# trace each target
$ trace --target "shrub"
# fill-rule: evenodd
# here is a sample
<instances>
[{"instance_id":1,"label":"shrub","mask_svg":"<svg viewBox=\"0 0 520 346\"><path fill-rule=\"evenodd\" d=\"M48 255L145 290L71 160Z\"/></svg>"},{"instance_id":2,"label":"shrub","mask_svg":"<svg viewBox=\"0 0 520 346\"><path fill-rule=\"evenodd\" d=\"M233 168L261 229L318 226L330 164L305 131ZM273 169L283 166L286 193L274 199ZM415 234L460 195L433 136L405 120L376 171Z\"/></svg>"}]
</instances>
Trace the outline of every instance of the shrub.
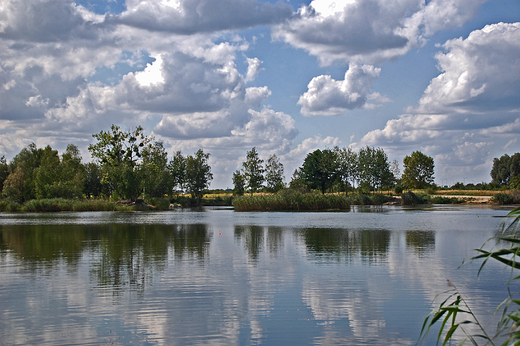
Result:
<instances>
[{"instance_id":1,"label":"shrub","mask_svg":"<svg viewBox=\"0 0 520 346\"><path fill-rule=\"evenodd\" d=\"M403 191L403 187L399 184L394 187L394 192L397 194L401 194Z\"/></svg>"},{"instance_id":2,"label":"shrub","mask_svg":"<svg viewBox=\"0 0 520 346\"><path fill-rule=\"evenodd\" d=\"M381 205L389 201L389 197L385 195L381 194L376 194L372 196L371 197L372 204L377 205Z\"/></svg>"},{"instance_id":3,"label":"shrub","mask_svg":"<svg viewBox=\"0 0 520 346\"><path fill-rule=\"evenodd\" d=\"M352 205L371 205L372 203L372 201L369 196L368 196L364 194L359 194L357 195L351 195L350 198L349 198Z\"/></svg>"},{"instance_id":4,"label":"shrub","mask_svg":"<svg viewBox=\"0 0 520 346\"><path fill-rule=\"evenodd\" d=\"M513 202L513 196L509 194L505 193L497 193L499 194L495 194L491 200L493 202L501 204L512 204Z\"/></svg>"},{"instance_id":5,"label":"shrub","mask_svg":"<svg viewBox=\"0 0 520 346\"><path fill-rule=\"evenodd\" d=\"M401 197L401 204L404 205L412 205L425 204L426 200L424 195L417 195L410 191L407 192L402 194Z\"/></svg>"},{"instance_id":6,"label":"shrub","mask_svg":"<svg viewBox=\"0 0 520 346\"><path fill-rule=\"evenodd\" d=\"M12 201L6 200L1 200L0 203L0 211L5 212L12 212L19 211L21 207L21 205Z\"/></svg>"}]
</instances>

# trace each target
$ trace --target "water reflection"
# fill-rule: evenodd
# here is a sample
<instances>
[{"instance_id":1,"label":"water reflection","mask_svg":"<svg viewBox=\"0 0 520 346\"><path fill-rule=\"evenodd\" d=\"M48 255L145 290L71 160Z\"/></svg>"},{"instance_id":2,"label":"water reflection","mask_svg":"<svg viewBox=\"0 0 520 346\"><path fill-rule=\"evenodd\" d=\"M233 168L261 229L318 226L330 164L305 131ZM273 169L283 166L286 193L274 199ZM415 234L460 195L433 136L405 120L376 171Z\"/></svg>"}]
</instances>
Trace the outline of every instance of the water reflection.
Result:
<instances>
[{"instance_id":1,"label":"water reflection","mask_svg":"<svg viewBox=\"0 0 520 346\"><path fill-rule=\"evenodd\" d=\"M319 257L324 256L339 260L344 259L349 259L360 256L363 261L376 262L384 260L387 255L390 242L390 231L384 230L369 230L353 231L342 229L306 229L299 232L303 238L309 252L315 256Z\"/></svg>"},{"instance_id":2,"label":"water reflection","mask_svg":"<svg viewBox=\"0 0 520 346\"><path fill-rule=\"evenodd\" d=\"M431 231L406 231L406 242L407 248L412 250L415 254L421 257L425 256L426 254L435 250L435 232Z\"/></svg>"},{"instance_id":3,"label":"water reflection","mask_svg":"<svg viewBox=\"0 0 520 346\"><path fill-rule=\"evenodd\" d=\"M0 340L7 344L126 344L155 345L194 344L251 345L290 344L399 345L414 344L432 299L446 288L446 279L455 277L463 281L473 299L479 302L478 312L484 312L502 299L494 285L501 273L493 271L490 279L472 277L473 272L454 272L465 252L461 249L478 247L502 220L461 212L423 213L419 211L374 207L370 212L334 213L235 213L231 211L112 214L94 214L103 218L98 224L87 218L93 214L59 216L56 224L45 214L44 225L35 223L0 224ZM467 229L455 229L455 225L464 225Z\"/></svg>"},{"instance_id":4,"label":"water reflection","mask_svg":"<svg viewBox=\"0 0 520 346\"><path fill-rule=\"evenodd\" d=\"M112 286L116 288L129 285L142 291L155 273L162 271L168 259L170 249L177 260L192 259L203 263L207 256L211 238L206 225L202 224L182 225L152 225L111 224L100 226L68 225L17 225L0 227L0 243L2 248L11 250L23 264L26 270L34 272L44 268L47 272L55 270L63 259L70 270L77 266L83 255L90 254L91 278L95 280L97 286Z\"/></svg>"}]
</instances>

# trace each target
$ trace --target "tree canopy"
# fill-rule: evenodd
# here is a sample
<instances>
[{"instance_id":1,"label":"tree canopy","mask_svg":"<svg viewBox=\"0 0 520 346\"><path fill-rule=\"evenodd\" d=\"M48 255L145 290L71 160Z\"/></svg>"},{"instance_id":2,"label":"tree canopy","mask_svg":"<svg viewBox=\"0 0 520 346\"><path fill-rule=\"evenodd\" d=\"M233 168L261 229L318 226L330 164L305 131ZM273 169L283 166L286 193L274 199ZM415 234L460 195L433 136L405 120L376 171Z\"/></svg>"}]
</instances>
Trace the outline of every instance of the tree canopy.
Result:
<instances>
[{"instance_id":1,"label":"tree canopy","mask_svg":"<svg viewBox=\"0 0 520 346\"><path fill-rule=\"evenodd\" d=\"M507 154L502 155L500 158L493 158L493 165L490 174L494 183L504 186L508 185L512 179L520 175L520 153L516 153L511 156Z\"/></svg>"},{"instance_id":2,"label":"tree canopy","mask_svg":"<svg viewBox=\"0 0 520 346\"><path fill-rule=\"evenodd\" d=\"M414 151L410 156L406 156L403 161L404 165L404 169L402 177L402 183L404 187L414 189L426 188L432 185L434 181L434 162L433 158L426 155L419 151Z\"/></svg>"}]
</instances>

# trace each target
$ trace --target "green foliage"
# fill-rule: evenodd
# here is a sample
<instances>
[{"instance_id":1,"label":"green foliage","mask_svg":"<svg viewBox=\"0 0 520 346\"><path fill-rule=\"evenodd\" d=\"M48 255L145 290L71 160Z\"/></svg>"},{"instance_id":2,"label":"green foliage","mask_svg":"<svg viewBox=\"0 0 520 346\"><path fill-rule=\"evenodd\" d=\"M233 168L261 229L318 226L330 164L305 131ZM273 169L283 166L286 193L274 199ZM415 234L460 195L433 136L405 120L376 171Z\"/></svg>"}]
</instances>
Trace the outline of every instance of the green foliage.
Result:
<instances>
[{"instance_id":1,"label":"green foliage","mask_svg":"<svg viewBox=\"0 0 520 346\"><path fill-rule=\"evenodd\" d=\"M125 199L136 200L142 191L144 178L144 172L140 167L142 160L143 148L151 149L153 138L144 135L143 128L139 126L133 132L125 132L113 124L110 131L102 131L92 136L97 140L97 143L90 145L88 149L91 153L92 157L99 161L103 174L102 183L108 185L110 194L114 192Z\"/></svg>"},{"instance_id":2,"label":"green foliage","mask_svg":"<svg viewBox=\"0 0 520 346\"><path fill-rule=\"evenodd\" d=\"M511 193L501 193L495 194L491 200L492 202L505 205L508 204L519 204L520 202L520 192L515 192Z\"/></svg>"},{"instance_id":3,"label":"green foliage","mask_svg":"<svg viewBox=\"0 0 520 346\"><path fill-rule=\"evenodd\" d=\"M340 148L336 146L333 150L336 154L338 162L337 173L340 180L344 182L345 186L345 194L348 195L348 186L354 184L359 174L358 167L358 156L351 147L345 148Z\"/></svg>"},{"instance_id":4,"label":"green foliage","mask_svg":"<svg viewBox=\"0 0 520 346\"><path fill-rule=\"evenodd\" d=\"M7 200L0 200L0 212L15 212L20 210L21 206L21 204L17 203Z\"/></svg>"},{"instance_id":5,"label":"green foliage","mask_svg":"<svg viewBox=\"0 0 520 346\"><path fill-rule=\"evenodd\" d=\"M351 195L349 198L350 201L352 205L370 205L374 204L370 196L363 194L358 194L356 195Z\"/></svg>"},{"instance_id":6,"label":"green foliage","mask_svg":"<svg viewBox=\"0 0 520 346\"><path fill-rule=\"evenodd\" d=\"M270 156L266 164L265 170L265 174L266 188L268 192L277 192L285 187L284 178L284 169L283 165L274 154Z\"/></svg>"},{"instance_id":7,"label":"green foliage","mask_svg":"<svg viewBox=\"0 0 520 346\"><path fill-rule=\"evenodd\" d=\"M243 174L245 178L246 183L246 187L250 192L252 196L255 191L256 192L260 189L265 179L263 175L265 171L263 167L263 160L260 159L255 147L246 153L246 160L243 164Z\"/></svg>"},{"instance_id":8,"label":"green foliage","mask_svg":"<svg viewBox=\"0 0 520 346\"><path fill-rule=\"evenodd\" d=\"M520 175L520 153L516 153L511 156L505 154L499 158L493 158L493 165L492 169L490 173L493 182L499 184L503 186L507 186L512 178Z\"/></svg>"},{"instance_id":9,"label":"green foliage","mask_svg":"<svg viewBox=\"0 0 520 346\"><path fill-rule=\"evenodd\" d=\"M244 195L245 191L246 178L245 177L240 170L236 170L233 174L232 180L234 186L233 190L233 194L237 196L241 196Z\"/></svg>"},{"instance_id":10,"label":"green foliage","mask_svg":"<svg viewBox=\"0 0 520 346\"><path fill-rule=\"evenodd\" d=\"M401 204L404 205L416 205L428 203L427 202L426 198L425 200L425 195L417 195L410 191L401 194Z\"/></svg>"},{"instance_id":11,"label":"green foliage","mask_svg":"<svg viewBox=\"0 0 520 346\"><path fill-rule=\"evenodd\" d=\"M244 196L233 199L233 205L236 211L303 211L332 210L334 209L345 210L349 209L350 205L348 198L343 195L325 195L317 193L303 193L289 189L285 189L276 194L268 195Z\"/></svg>"},{"instance_id":12,"label":"green foliage","mask_svg":"<svg viewBox=\"0 0 520 346\"><path fill-rule=\"evenodd\" d=\"M433 184L434 178L434 162L433 158L426 155L419 151L415 151L410 156L406 156L403 161L404 165L404 171L401 179L404 187L412 189L421 189L426 188Z\"/></svg>"},{"instance_id":13,"label":"green foliage","mask_svg":"<svg viewBox=\"0 0 520 346\"><path fill-rule=\"evenodd\" d=\"M450 282L452 289L447 292L448 297L425 318L421 332L421 340L425 339L433 325L440 323L440 328L437 338L437 343L442 342L444 346L452 341L455 331L462 330L466 336L458 345L462 344L469 340L474 345L478 345L478 341L482 340L484 344L494 345L496 340L500 340L501 345L520 345L520 301L508 288L509 294L508 298L497 307L497 312L501 311L501 317L496 329L491 335L479 321L477 317L473 312L469 304L459 290ZM482 271L489 260L495 260L504 265L512 271L511 279L508 283L508 286L520 279L520 276L515 275L515 271L520 269L520 236L518 232L520 221L520 208L516 208L510 212L501 226L501 231L492 240L501 245L507 244L508 246L486 250L482 247L476 250L479 254L471 258L471 261L478 260L483 260L478 272ZM468 332L475 327L479 330L478 334L472 334ZM464 316L461 321L460 315Z\"/></svg>"},{"instance_id":14,"label":"green foliage","mask_svg":"<svg viewBox=\"0 0 520 346\"><path fill-rule=\"evenodd\" d=\"M186 158L182 155L181 151L177 151L170 162L168 163L167 168L170 177L169 184L170 182L169 189L169 195L173 195L171 194L178 189L183 190L186 183L186 162L187 162Z\"/></svg>"},{"instance_id":15,"label":"green foliage","mask_svg":"<svg viewBox=\"0 0 520 346\"><path fill-rule=\"evenodd\" d=\"M301 179L312 189L319 189L324 195L327 190L333 186L333 184L337 178L338 165L337 156L335 152L328 149L322 151L318 149L307 155L301 168Z\"/></svg>"},{"instance_id":16,"label":"green foliage","mask_svg":"<svg viewBox=\"0 0 520 346\"><path fill-rule=\"evenodd\" d=\"M204 153L202 149L199 149L195 154L195 156L188 156L186 162L186 183L188 191L192 197L198 199L199 206L203 196L203 191L209 187L210 181L214 178L211 172L211 168L208 163L210 153Z\"/></svg>"}]
</instances>

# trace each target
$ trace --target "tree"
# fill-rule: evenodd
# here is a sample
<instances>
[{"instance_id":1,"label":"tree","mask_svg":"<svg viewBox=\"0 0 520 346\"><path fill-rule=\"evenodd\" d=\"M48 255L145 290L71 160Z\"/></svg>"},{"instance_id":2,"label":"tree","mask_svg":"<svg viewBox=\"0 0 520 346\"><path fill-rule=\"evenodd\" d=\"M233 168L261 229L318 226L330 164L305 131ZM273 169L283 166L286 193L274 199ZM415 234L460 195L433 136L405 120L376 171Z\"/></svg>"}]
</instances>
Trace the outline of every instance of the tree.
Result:
<instances>
[{"instance_id":1,"label":"tree","mask_svg":"<svg viewBox=\"0 0 520 346\"><path fill-rule=\"evenodd\" d=\"M493 158L493 166L490 174L492 178L492 182L504 186L508 185L510 180L516 176L520 175L520 153L516 153L511 156L505 154L498 158Z\"/></svg>"},{"instance_id":2,"label":"tree","mask_svg":"<svg viewBox=\"0 0 520 346\"><path fill-rule=\"evenodd\" d=\"M246 182L244 174L239 170L236 170L233 174L232 180L234 185L233 194L238 196L242 196L245 192L245 186Z\"/></svg>"},{"instance_id":3,"label":"tree","mask_svg":"<svg viewBox=\"0 0 520 346\"><path fill-rule=\"evenodd\" d=\"M170 162L168 164L167 169L169 172L170 177L170 181L169 194L171 195L177 188L181 190L183 189L186 181L186 158L182 155L181 151L177 151Z\"/></svg>"},{"instance_id":4,"label":"tree","mask_svg":"<svg viewBox=\"0 0 520 346\"><path fill-rule=\"evenodd\" d=\"M23 170L22 166L18 166L6 179L3 184L2 197L17 203L22 203L24 200L24 194L25 174Z\"/></svg>"},{"instance_id":5,"label":"tree","mask_svg":"<svg viewBox=\"0 0 520 346\"><path fill-rule=\"evenodd\" d=\"M197 198L199 205L201 201L203 196L203 191L208 188L213 177L208 161L210 154L208 153L204 153L202 149L199 149L194 156L188 156L186 162L186 182L188 190L192 197L193 198Z\"/></svg>"},{"instance_id":6,"label":"tree","mask_svg":"<svg viewBox=\"0 0 520 346\"><path fill-rule=\"evenodd\" d=\"M313 152L308 154L304 160L303 166L301 168L301 177L306 184L312 189L320 189L323 195L326 191L326 190L332 187L338 175L338 166L336 153L329 149L321 150L318 149Z\"/></svg>"},{"instance_id":7,"label":"tree","mask_svg":"<svg viewBox=\"0 0 520 346\"><path fill-rule=\"evenodd\" d=\"M252 194L260 189L264 181L264 177L263 160L260 159L255 147L253 147L252 150L247 152L246 157L246 161L242 163L243 167L244 174L246 181L246 186Z\"/></svg>"},{"instance_id":8,"label":"tree","mask_svg":"<svg viewBox=\"0 0 520 346\"><path fill-rule=\"evenodd\" d=\"M41 157L41 163L36 172L35 188L36 190L36 198L53 198L58 197L55 192L55 188L59 180L60 173L59 171L60 161L57 150L53 150L49 145L43 151Z\"/></svg>"},{"instance_id":9,"label":"tree","mask_svg":"<svg viewBox=\"0 0 520 346\"><path fill-rule=\"evenodd\" d=\"M284 180L284 169L283 165L279 160L277 156L273 154L268 160L265 169L265 177L267 189L271 192L277 192L285 187Z\"/></svg>"},{"instance_id":10,"label":"tree","mask_svg":"<svg viewBox=\"0 0 520 346\"><path fill-rule=\"evenodd\" d=\"M410 156L406 156L403 161L404 165L404 169L402 177L402 183L404 187L411 189L418 189L425 188L433 184L434 178L434 162L433 158L426 155L419 151L415 151Z\"/></svg>"},{"instance_id":11,"label":"tree","mask_svg":"<svg viewBox=\"0 0 520 346\"><path fill-rule=\"evenodd\" d=\"M117 125L112 125L110 131L102 131L92 136L97 140L96 144L89 145L89 150L93 158L99 161L103 174L102 184L108 184L110 192L114 192L119 196L127 199L136 200L142 191L143 183L143 172L139 167L142 162L142 150L146 147L150 147L153 138L144 135L143 129L140 125L133 132L124 132Z\"/></svg>"},{"instance_id":12,"label":"tree","mask_svg":"<svg viewBox=\"0 0 520 346\"><path fill-rule=\"evenodd\" d=\"M338 166L338 178L342 180L345 184L345 194L348 195L348 187L349 185L353 186L358 174L357 155L351 147L345 148L340 148L336 146L333 151L337 154Z\"/></svg>"},{"instance_id":13,"label":"tree","mask_svg":"<svg viewBox=\"0 0 520 346\"><path fill-rule=\"evenodd\" d=\"M95 197L99 197L103 190L103 186L101 182L102 180L102 172L100 166L94 162L91 162L84 164L83 169L85 173L84 192L89 199L91 196Z\"/></svg>"},{"instance_id":14,"label":"tree","mask_svg":"<svg viewBox=\"0 0 520 346\"><path fill-rule=\"evenodd\" d=\"M10 173L8 164L7 163L5 156L1 156L3 157L0 157L0 192L2 191L3 185L9 174Z\"/></svg>"},{"instance_id":15,"label":"tree","mask_svg":"<svg viewBox=\"0 0 520 346\"><path fill-rule=\"evenodd\" d=\"M388 157L382 148L376 148L374 154L374 178L375 188L383 189L384 187L389 188L395 183L395 177L390 169L390 165L388 161Z\"/></svg>"},{"instance_id":16,"label":"tree","mask_svg":"<svg viewBox=\"0 0 520 346\"><path fill-rule=\"evenodd\" d=\"M162 141L157 141L153 145L145 147L142 151L142 167L144 183L143 184L145 193L147 193L152 197L163 197L167 193L171 194L171 190L169 187L170 176L167 170L168 161L167 154Z\"/></svg>"},{"instance_id":17,"label":"tree","mask_svg":"<svg viewBox=\"0 0 520 346\"><path fill-rule=\"evenodd\" d=\"M11 174L17 174L16 171L21 170L24 175L17 175L16 181L17 181L16 187L21 189L21 197L20 202L30 200L36 198L36 186L35 182L37 169L40 166L43 149L38 149L34 143L31 143L12 159L9 165Z\"/></svg>"}]
</instances>

